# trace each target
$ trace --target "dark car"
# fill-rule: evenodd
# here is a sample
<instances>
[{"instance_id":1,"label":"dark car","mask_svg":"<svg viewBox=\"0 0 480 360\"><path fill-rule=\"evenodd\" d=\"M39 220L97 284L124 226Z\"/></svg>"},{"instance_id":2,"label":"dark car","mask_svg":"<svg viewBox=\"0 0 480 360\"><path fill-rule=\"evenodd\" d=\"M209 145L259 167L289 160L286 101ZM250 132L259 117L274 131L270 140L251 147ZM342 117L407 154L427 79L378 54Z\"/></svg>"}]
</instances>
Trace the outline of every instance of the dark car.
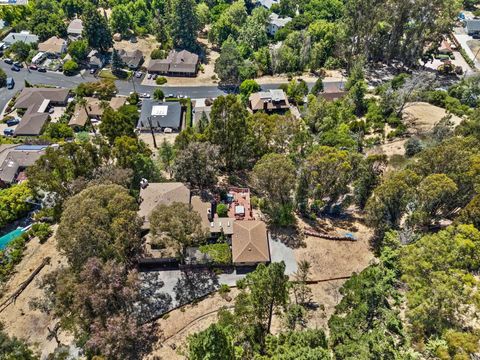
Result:
<instances>
[{"instance_id":1,"label":"dark car","mask_svg":"<svg viewBox=\"0 0 480 360\"><path fill-rule=\"evenodd\" d=\"M11 67L11 70L17 72L21 71L20 70L20 68L14 65L14 66Z\"/></svg>"},{"instance_id":2,"label":"dark car","mask_svg":"<svg viewBox=\"0 0 480 360\"><path fill-rule=\"evenodd\" d=\"M24 66L22 62L14 62L13 65L19 68L23 68L23 66Z\"/></svg>"},{"instance_id":3,"label":"dark car","mask_svg":"<svg viewBox=\"0 0 480 360\"><path fill-rule=\"evenodd\" d=\"M4 132L3 130L5 136L13 136L14 134L14 129L6 128L8 129L4 129Z\"/></svg>"},{"instance_id":4,"label":"dark car","mask_svg":"<svg viewBox=\"0 0 480 360\"><path fill-rule=\"evenodd\" d=\"M8 58L4 59L4 62L10 65L14 64L13 63L13 61L14 60Z\"/></svg>"},{"instance_id":5,"label":"dark car","mask_svg":"<svg viewBox=\"0 0 480 360\"><path fill-rule=\"evenodd\" d=\"M40 67L39 69L38 67L38 72L47 72L46 68Z\"/></svg>"},{"instance_id":6,"label":"dark car","mask_svg":"<svg viewBox=\"0 0 480 360\"><path fill-rule=\"evenodd\" d=\"M18 125L20 121L21 120L14 118L16 119L11 119L6 121L7 126L12 127L10 126Z\"/></svg>"}]
</instances>

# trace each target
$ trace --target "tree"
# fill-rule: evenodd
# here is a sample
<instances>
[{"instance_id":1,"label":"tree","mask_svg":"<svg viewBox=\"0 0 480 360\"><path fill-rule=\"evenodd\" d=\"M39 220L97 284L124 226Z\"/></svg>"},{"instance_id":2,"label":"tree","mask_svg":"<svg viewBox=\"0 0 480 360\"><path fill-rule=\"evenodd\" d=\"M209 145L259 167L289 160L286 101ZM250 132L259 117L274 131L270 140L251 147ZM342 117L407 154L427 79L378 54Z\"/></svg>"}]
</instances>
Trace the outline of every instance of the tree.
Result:
<instances>
[{"instance_id":1,"label":"tree","mask_svg":"<svg viewBox=\"0 0 480 360\"><path fill-rule=\"evenodd\" d=\"M2 69L0 69L0 87L2 87L6 86L7 75L6 74L4 70Z\"/></svg>"},{"instance_id":2,"label":"tree","mask_svg":"<svg viewBox=\"0 0 480 360\"><path fill-rule=\"evenodd\" d=\"M131 14L125 5L121 4L116 5L112 8L112 12L110 18L110 24L113 31L119 33L123 35L127 35L130 29L132 22Z\"/></svg>"},{"instance_id":3,"label":"tree","mask_svg":"<svg viewBox=\"0 0 480 360\"><path fill-rule=\"evenodd\" d=\"M104 261L115 260L121 263L132 264L136 257L141 253L142 243L140 235L141 221L137 216L138 206L135 199L129 195L126 189L118 185L100 185L87 188L67 201L65 207L56 236L58 243L58 248L66 257L73 270L79 271L90 257L98 257Z\"/></svg>"},{"instance_id":4,"label":"tree","mask_svg":"<svg viewBox=\"0 0 480 360\"><path fill-rule=\"evenodd\" d=\"M405 155L408 157L412 157L419 153L423 148L423 146L420 140L416 137L412 137L407 140L404 145L405 149Z\"/></svg>"},{"instance_id":5,"label":"tree","mask_svg":"<svg viewBox=\"0 0 480 360\"><path fill-rule=\"evenodd\" d=\"M202 2L203 3L199 3L196 7L196 12L198 20L200 30L204 29L207 24L209 23L210 19L210 10L207 4Z\"/></svg>"},{"instance_id":6,"label":"tree","mask_svg":"<svg viewBox=\"0 0 480 360\"><path fill-rule=\"evenodd\" d=\"M244 61L233 38L229 38L223 43L220 55L215 62L215 72L218 76L221 82L227 85L232 85L236 86L242 81L241 74L241 68L244 63Z\"/></svg>"},{"instance_id":7,"label":"tree","mask_svg":"<svg viewBox=\"0 0 480 360\"><path fill-rule=\"evenodd\" d=\"M79 68L78 64L73 60L69 60L65 62L63 66L63 70L64 74L69 75L73 75L78 72Z\"/></svg>"},{"instance_id":8,"label":"tree","mask_svg":"<svg viewBox=\"0 0 480 360\"><path fill-rule=\"evenodd\" d=\"M17 61L22 62L26 61L29 55L31 49L30 45L22 41L17 41L10 46L8 50L12 53L15 54L15 57Z\"/></svg>"},{"instance_id":9,"label":"tree","mask_svg":"<svg viewBox=\"0 0 480 360\"><path fill-rule=\"evenodd\" d=\"M124 65L123 61L118 53L119 52L115 49L113 49L112 58L112 69L114 72L118 72L118 70L122 68Z\"/></svg>"},{"instance_id":10,"label":"tree","mask_svg":"<svg viewBox=\"0 0 480 360\"><path fill-rule=\"evenodd\" d=\"M124 105L115 112L109 105L104 111L102 117L102 121L99 127L101 133L109 140L110 144L114 144L116 139L123 136L135 137L135 130L139 117L136 106L130 105Z\"/></svg>"},{"instance_id":11,"label":"tree","mask_svg":"<svg viewBox=\"0 0 480 360\"><path fill-rule=\"evenodd\" d=\"M480 229L480 195L475 195L472 199L460 212L458 218L456 219L456 223L461 224L474 224L475 228Z\"/></svg>"},{"instance_id":12,"label":"tree","mask_svg":"<svg viewBox=\"0 0 480 360\"><path fill-rule=\"evenodd\" d=\"M263 195L265 204L263 207L266 213L269 214L273 222L282 225L288 225L294 223L292 194L295 187L295 176L296 170L294 165L289 158L284 155L276 154L267 154L260 159L253 168L253 176L256 189Z\"/></svg>"},{"instance_id":13,"label":"tree","mask_svg":"<svg viewBox=\"0 0 480 360\"><path fill-rule=\"evenodd\" d=\"M173 0L172 3L171 33L173 40L175 46L179 48L193 51L197 48L196 39L197 34L200 25L197 13L196 12L196 5L194 0Z\"/></svg>"},{"instance_id":14,"label":"tree","mask_svg":"<svg viewBox=\"0 0 480 360\"><path fill-rule=\"evenodd\" d=\"M414 334L417 339L427 338L431 336L437 336L449 329L464 330L464 315L480 310L480 303L478 299L478 281L473 274L480 265L480 231L469 225L460 225L455 227L451 227L434 234L425 235L419 240L403 248L400 259L401 270L403 274L402 280L408 285L407 298L408 309L407 314Z\"/></svg>"},{"instance_id":15,"label":"tree","mask_svg":"<svg viewBox=\"0 0 480 360\"><path fill-rule=\"evenodd\" d=\"M86 59L86 58L88 54L88 42L85 40L77 40L71 42L68 47L68 52L71 56L74 61L78 63L79 62L81 62Z\"/></svg>"},{"instance_id":16,"label":"tree","mask_svg":"<svg viewBox=\"0 0 480 360\"><path fill-rule=\"evenodd\" d=\"M67 139L72 138L74 137L74 133L71 127L64 123L49 123L46 128L43 135L51 139Z\"/></svg>"},{"instance_id":17,"label":"tree","mask_svg":"<svg viewBox=\"0 0 480 360\"><path fill-rule=\"evenodd\" d=\"M245 108L237 98L237 97L231 94L225 97L221 96L214 101L210 115L210 123L206 133L207 138L211 143L220 146L220 155L222 162L229 171L241 168L245 165L248 159L248 149L246 144L247 122L247 112Z\"/></svg>"},{"instance_id":18,"label":"tree","mask_svg":"<svg viewBox=\"0 0 480 360\"><path fill-rule=\"evenodd\" d=\"M240 94L244 103L247 103L250 96L253 93L259 92L261 89L260 85L254 80L250 79L247 79L242 82L239 89L240 90Z\"/></svg>"},{"instance_id":19,"label":"tree","mask_svg":"<svg viewBox=\"0 0 480 360\"><path fill-rule=\"evenodd\" d=\"M276 336L272 335L267 335L266 350L265 348L266 357L270 359L293 360L297 359L314 360L325 360L332 359L328 349L327 339L323 330L317 329L309 329L302 331L287 331Z\"/></svg>"},{"instance_id":20,"label":"tree","mask_svg":"<svg viewBox=\"0 0 480 360\"><path fill-rule=\"evenodd\" d=\"M164 93L161 89L157 88L158 89L155 89L153 96L155 100L158 100L163 101L163 100L165 97Z\"/></svg>"},{"instance_id":21,"label":"tree","mask_svg":"<svg viewBox=\"0 0 480 360\"><path fill-rule=\"evenodd\" d=\"M6 189L0 190L0 227L3 227L25 215L31 210L32 206L30 202L34 198L34 194L27 183L23 183L21 184L13 185Z\"/></svg>"},{"instance_id":22,"label":"tree","mask_svg":"<svg viewBox=\"0 0 480 360\"><path fill-rule=\"evenodd\" d=\"M151 235L155 244L168 244L175 248L182 257L185 258L185 251L188 246L197 245L204 241L206 237L201 220L200 214L192 210L190 206L182 203L175 202L170 205L159 204L152 212L149 217Z\"/></svg>"},{"instance_id":23,"label":"tree","mask_svg":"<svg viewBox=\"0 0 480 360\"><path fill-rule=\"evenodd\" d=\"M308 86L305 81L301 80L298 81L294 79L287 85L286 92L289 99L296 104L300 105L303 104L305 96L308 94Z\"/></svg>"},{"instance_id":24,"label":"tree","mask_svg":"<svg viewBox=\"0 0 480 360\"><path fill-rule=\"evenodd\" d=\"M178 181L188 183L191 187L203 190L215 185L217 181L217 174L219 170L219 147L208 143L191 142L185 149L180 151L176 156L173 168L174 177Z\"/></svg>"},{"instance_id":25,"label":"tree","mask_svg":"<svg viewBox=\"0 0 480 360\"><path fill-rule=\"evenodd\" d=\"M40 359L33 351L29 349L28 345L22 341L14 337L9 337L3 330L4 327L2 323L0 323L0 351L1 359L10 360L16 359L21 360L35 360Z\"/></svg>"},{"instance_id":26,"label":"tree","mask_svg":"<svg viewBox=\"0 0 480 360\"><path fill-rule=\"evenodd\" d=\"M158 151L158 153L162 166L163 164L163 169L168 172L171 177L172 175L172 171L173 171L172 167L176 155L174 146L171 143L167 142L165 138L164 138Z\"/></svg>"},{"instance_id":27,"label":"tree","mask_svg":"<svg viewBox=\"0 0 480 360\"><path fill-rule=\"evenodd\" d=\"M220 359L235 359L235 352L234 347L226 331L221 327L215 324L213 324L203 331L189 336L188 340L188 349L189 359L193 360Z\"/></svg>"},{"instance_id":28,"label":"tree","mask_svg":"<svg viewBox=\"0 0 480 360\"><path fill-rule=\"evenodd\" d=\"M98 11L94 6L88 6L83 15L83 37L87 40L90 47L98 50L102 52L106 52L110 48L113 46L112 35L109 28L108 24L106 20Z\"/></svg>"},{"instance_id":29,"label":"tree","mask_svg":"<svg viewBox=\"0 0 480 360\"><path fill-rule=\"evenodd\" d=\"M318 96L318 95L324 91L324 87L323 80L321 77L317 79L314 85L311 90L311 94Z\"/></svg>"}]
</instances>

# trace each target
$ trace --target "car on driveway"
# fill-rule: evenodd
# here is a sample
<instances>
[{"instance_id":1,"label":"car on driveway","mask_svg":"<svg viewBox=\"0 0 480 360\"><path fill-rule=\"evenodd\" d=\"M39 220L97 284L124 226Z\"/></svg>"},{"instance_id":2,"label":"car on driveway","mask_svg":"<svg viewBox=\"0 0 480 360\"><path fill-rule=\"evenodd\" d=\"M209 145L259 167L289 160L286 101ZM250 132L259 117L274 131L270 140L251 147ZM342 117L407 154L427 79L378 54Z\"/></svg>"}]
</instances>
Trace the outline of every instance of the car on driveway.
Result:
<instances>
[{"instance_id":1,"label":"car on driveway","mask_svg":"<svg viewBox=\"0 0 480 360\"><path fill-rule=\"evenodd\" d=\"M35 65L30 65L29 68L31 70L38 70L38 67Z\"/></svg>"},{"instance_id":2,"label":"car on driveway","mask_svg":"<svg viewBox=\"0 0 480 360\"><path fill-rule=\"evenodd\" d=\"M5 136L13 136L14 134L14 129L9 128L5 128L3 132Z\"/></svg>"},{"instance_id":3,"label":"car on driveway","mask_svg":"<svg viewBox=\"0 0 480 360\"><path fill-rule=\"evenodd\" d=\"M46 68L40 67L39 69L38 67L38 72L45 72L43 73L47 72Z\"/></svg>"},{"instance_id":4,"label":"car on driveway","mask_svg":"<svg viewBox=\"0 0 480 360\"><path fill-rule=\"evenodd\" d=\"M9 58L5 58L7 59L4 59L4 62L7 64L12 65L13 64L13 60Z\"/></svg>"},{"instance_id":5,"label":"car on driveway","mask_svg":"<svg viewBox=\"0 0 480 360\"><path fill-rule=\"evenodd\" d=\"M11 70L17 72L21 71L20 70L20 68L14 65L14 66L11 67Z\"/></svg>"},{"instance_id":6,"label":"car on driveway","mask_svg":"<svg viewBox=\"0 0 480 360\"><path fill-rule=\"evenodd\" d=\"M150 72L147 77L149 80L152 79L152 75Z\"/></svg>"},{"instance_id":7,"label":"car on driveway","mask_svg":"<svg viewBox=\"0 0 480 360\"><path fill-rule=\"evenodd\" d=\"M135 74L136 79L137 78L141 78L143 74L141 71L137 71Z\"/></svg>"},{"instance_id":8,"label":"car on driveway","mask_svg":"<svg viewBox=\"0 0 480 360\"><path fill-rule=\"evenodd\" d=\"M7 126L11 127L12 126L18 125L20 121L18 118L13 118L15 119L10 119L6 121Z\"/></svg>"}]
</instances>

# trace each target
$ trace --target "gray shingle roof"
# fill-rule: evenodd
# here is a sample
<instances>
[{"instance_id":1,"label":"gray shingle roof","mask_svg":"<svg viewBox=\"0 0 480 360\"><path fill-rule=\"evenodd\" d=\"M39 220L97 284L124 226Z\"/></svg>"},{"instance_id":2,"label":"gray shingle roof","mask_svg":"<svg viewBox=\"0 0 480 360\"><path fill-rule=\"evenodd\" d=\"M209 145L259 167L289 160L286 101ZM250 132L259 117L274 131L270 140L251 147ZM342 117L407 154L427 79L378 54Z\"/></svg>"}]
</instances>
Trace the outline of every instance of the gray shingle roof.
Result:
<instances>
[{"instance_id":1,"label":"gray shingle roof","mask_svg":"<svg viewBox=\"0 0 480 360\"><path fill-rule=\"evenodd\" d=\"M149 119L150 118L154 129L166 128L179 129L181 125L181 105L177 102L163 102L152 100L144 100L143 102L139 122L138 120L137 128L145 131L150 130Z\"/></svg>"}]
</instances>

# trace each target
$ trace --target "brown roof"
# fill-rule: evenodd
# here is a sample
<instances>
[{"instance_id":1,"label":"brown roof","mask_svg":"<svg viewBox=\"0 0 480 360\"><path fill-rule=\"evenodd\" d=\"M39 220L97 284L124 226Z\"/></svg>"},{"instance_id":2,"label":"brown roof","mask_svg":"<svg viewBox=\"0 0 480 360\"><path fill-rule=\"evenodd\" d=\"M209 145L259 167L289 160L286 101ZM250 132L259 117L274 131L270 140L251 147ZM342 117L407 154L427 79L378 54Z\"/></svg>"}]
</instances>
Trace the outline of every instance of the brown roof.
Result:
<instances>
[{"instance_id":1,"label":"brown roof","mask_svg":"<svg viewBox=\"0 0 480 360\"><path fill-rule=\"evenodd\" d=\"M15 103L15 108L23 109L27 109L31 106L40 106L44 100L48 100L53 103L66 103L68 97L69 91L68 89L52 88L37 88L24 88L18 97Z\"/></svg>"},{"instance_id":2,"label":"brown roof","mask_svg":"<svg viewBox=\"0 0 480 360\"><path fill-rule=\"evenodd\" d=\"M49 117L49 113L40 113L33 111L27 111L16 128L14 134L14 135L19 136L35 136L40 135L43 128Z\"/></svg>"},{"instance_id":3,"label":"brown roof","mask_svg":"<svg viewBox=\"0 0 480 360\"><path fill-rule=\"evenodd\" d=\"M151 72L190 73L195 73L197 69L197 66L199 59L198 55L185 50L178 52L172 49L166 59L156 60L150 60L148 65L147 70Z\"/></svg>"},{"instance_id":4,"label":"brown roof","mask_svg":"<svg viewBox=\"0 0 480 360\"><path fill-rule=\"evenodd\" d=\"M83 24L81 19L75 19L71 21L67 29L67 33L70 34L81 35L83 30Z\"/></svg>"},{"instance_id":5,"label":"brown roof","mask_svg":"<svg viewBox=\"0 0 480 360\"><path fill-rule=\"evenodd\" d=\"M264 222L255 220L246 220L242 221L235 221L233 225L232 248L232 256L234 265L244 263L248 264L255 263L265 263L270 261L270 253L266 226Z\"/></svg>"},{"instance_id":6,"label":"brown roof","mask_svg":"<svg viewBox=\"0 0 480 360\"><path fill-rule=\"evenodd\" d=\"M83 105L76 104L74 113L68 125L71 126L83 126L87 123L88 117L94 118L98 118L102 116L104 111L104 107L102 105L102 100L95 98L89 97L85 97L86 103L87 101L86 107L88 112L88 116ZM126 103L126 97L115 97L110 100L108 104L112 109L117 110Z\"/></svg>"},{"instance_id":7,"label":"brown roof","mask_svg":"<svg viewBox=\"0 0 480 360\"><path fill-rule=\"evenodd\" d=\"M38 44L38 49L39 51L58 54L63 52L66 50L66 46L67 42L63 39L56 36L53 36L45 41Z\"/></svg>"},{"instance_id":8,"label":"brown roof","mask_svg":"<svg viewBox=\"0 0 480 360\"><path fill-rule=\"evenodd\" d=\"M234 218L220 218L215 214L212 222L210 222L208 214L209 214L209 209L211 209L211 203L202 201L199 196L192 196L191 201L192 209L200 214L204 228L214 234L221 233L222 229L225 235L229 235L233 234L233 224L235 220Z\"/></svg>"},{"instance_id":9,"label":"brown roof","mask_svg":"<svg viewBox=\"0 0 480 360\"><path fill-rule=\"evenodd\" d=\"M262 110L273 110L288 109L290 105L288 100L283 90L271 90L267 91L259 92L251 94L249 98L250 108L255 111Z\"/></svg>"},{"instance_id":10,"label":"brown roof","mask_svg":"<svg viewBox=\"0 0 480 360\"><path fill-rule=\"evenodd\" d=\"M7 155L0 164L0 180L6 183L10 183L14 182L17 173L19 169L24 168L31 166L45 153L45 149L21 150L14 150L9 151Z\"/></svg>"},{"instance_id":11,"label":"brown roof","mask_svg":"<svg viewBox=\"0 0 480 360\"><path fill-rule=\"evenodd\" d=\"M150 183L145 188L141 188L140 193L140 197L141 201L138 214L140 217L144 217L146 227L149 226L148 218L154 208L159 204L170 205L175 202L190 204L190 191L184 184L177 182L168 182L166 183Z\"/></svg>"},{"instance_id":12,"label":"brown roof","mask_svg":"<svg viewBox=\"0 0 480 360\"><path fill-rule=\"evenodd\" d=\"M143 59L143 53L139 50L138 49L131 51L127 51L123 49L119 49L121 50L118 50L118 54L122 60L127 66L132 67L138 67L140 63Z\"/></svg>"}]
</instances>

